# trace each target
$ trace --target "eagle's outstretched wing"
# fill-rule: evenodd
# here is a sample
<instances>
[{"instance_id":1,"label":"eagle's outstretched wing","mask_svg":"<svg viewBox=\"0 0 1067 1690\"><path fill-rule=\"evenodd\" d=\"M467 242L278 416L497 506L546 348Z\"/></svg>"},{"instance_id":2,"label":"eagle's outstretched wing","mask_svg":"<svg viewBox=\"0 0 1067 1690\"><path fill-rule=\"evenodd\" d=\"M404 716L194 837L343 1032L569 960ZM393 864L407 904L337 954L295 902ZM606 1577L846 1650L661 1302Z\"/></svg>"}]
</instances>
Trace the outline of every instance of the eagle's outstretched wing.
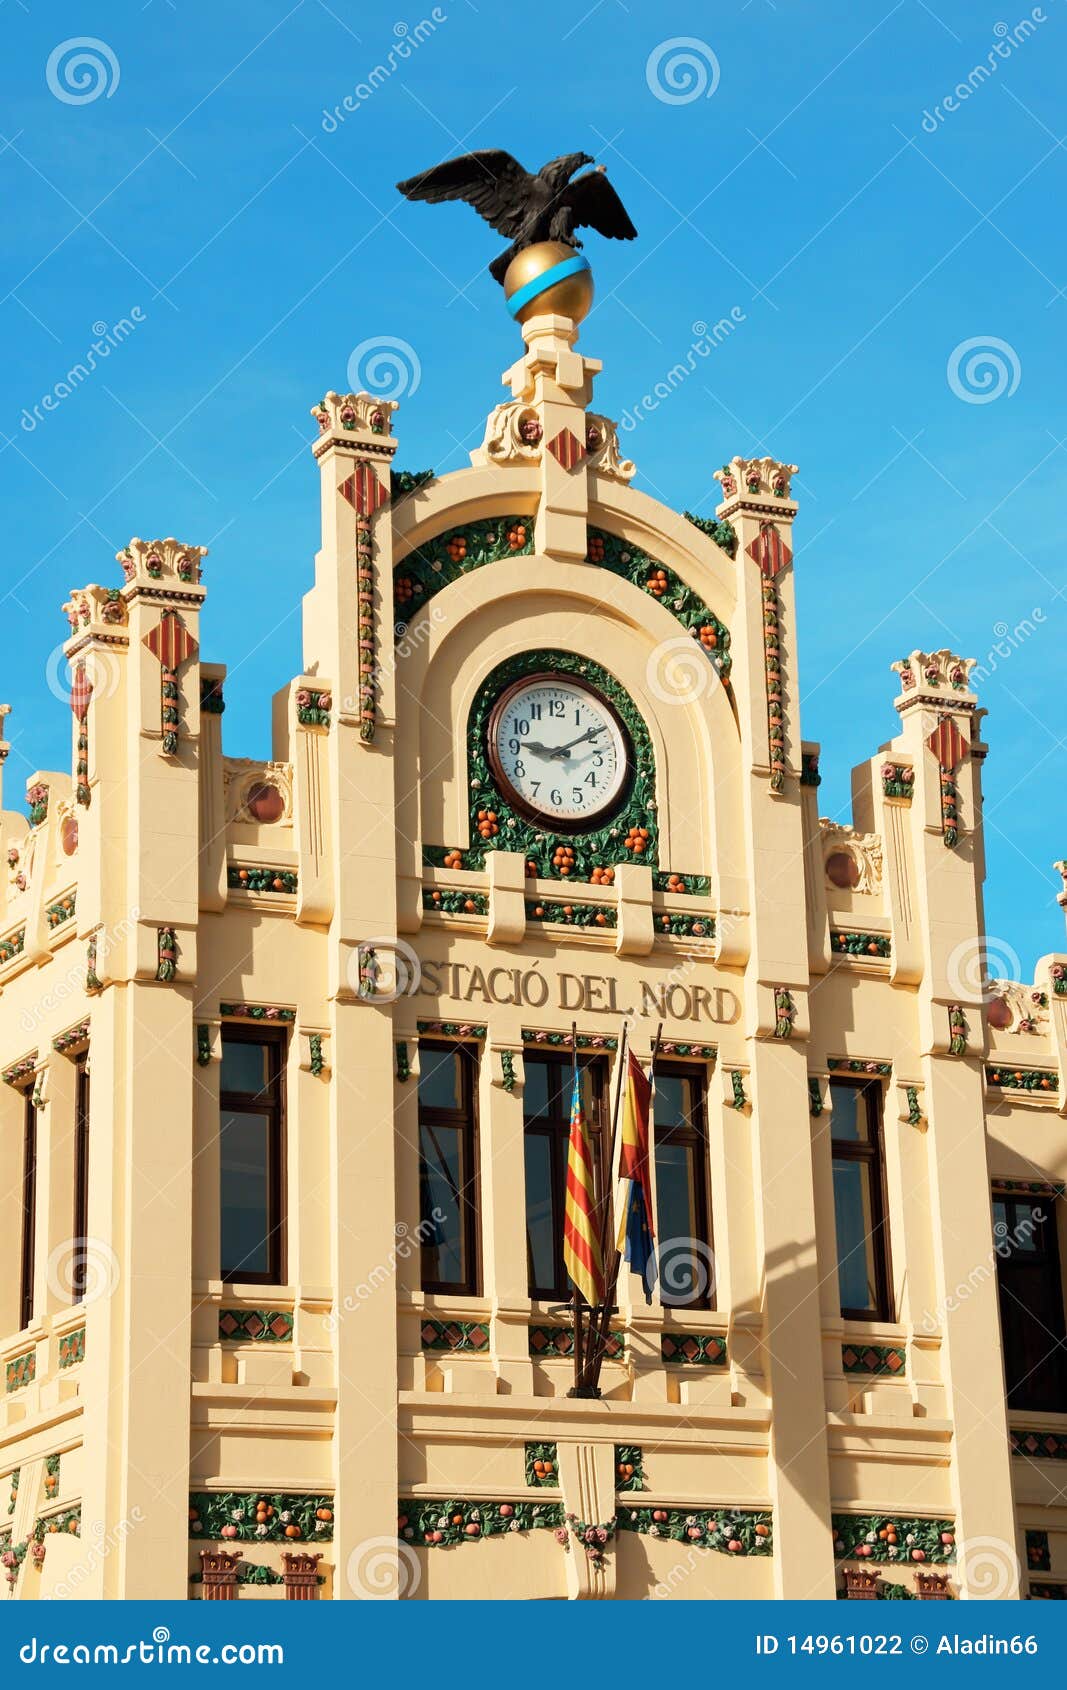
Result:
<instances>
[{"instance_id":1,"label":"eagle's outstretched wing","mask_svg":"<svg viewBox=\"0 0 1067 1690\"><path fill-rule=\"evenodd\" d=\"M510 238L516 237L522 229L532 177L509 152L499 149L487 149L469 153L431 168L397 184L398 190L408 198L432 203L460 199L469 203L499 233Z\"/></svg>"},{"instance_id":2,"label":"eagle's outstretched wing","mask_svg":"<svg viewBox=\"0 0 1067 1690\"><path fill-rule=\"evenodd\" d=\"M606 237L631 240L637 236L637 232L617 193L601 170L594 170L578 178L570 184L564 196L574 213L573 227L589 226Z\"/></svg>"}]
</instances>

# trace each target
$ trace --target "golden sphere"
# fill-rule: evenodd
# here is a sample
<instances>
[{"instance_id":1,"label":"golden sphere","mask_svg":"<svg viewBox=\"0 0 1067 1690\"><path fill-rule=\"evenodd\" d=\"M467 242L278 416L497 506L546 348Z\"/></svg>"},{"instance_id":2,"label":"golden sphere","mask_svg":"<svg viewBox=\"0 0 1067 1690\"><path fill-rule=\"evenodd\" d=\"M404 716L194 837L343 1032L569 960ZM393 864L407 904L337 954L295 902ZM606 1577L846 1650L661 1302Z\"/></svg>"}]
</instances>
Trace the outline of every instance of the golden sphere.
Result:
<instances>
[{"instance_id":1,"label":"golden sphere","mask_svg":"<svg viewBox=\"0 0 1067 1690\"><path fill-rule=\"evenodd\" d=\"M592 273L586 260L570 246L563 242L550 241L537 243L521 251L510 263L504 277L505 298L510 302L514 296L558 265L578 260L582 267L555 282L549 282L541 291L531 287L531 295L512 315L522 324L535 315L549 314L563 316L578 324L586 317L592 305L594 293Z\"/></svg>"}]
</instances>

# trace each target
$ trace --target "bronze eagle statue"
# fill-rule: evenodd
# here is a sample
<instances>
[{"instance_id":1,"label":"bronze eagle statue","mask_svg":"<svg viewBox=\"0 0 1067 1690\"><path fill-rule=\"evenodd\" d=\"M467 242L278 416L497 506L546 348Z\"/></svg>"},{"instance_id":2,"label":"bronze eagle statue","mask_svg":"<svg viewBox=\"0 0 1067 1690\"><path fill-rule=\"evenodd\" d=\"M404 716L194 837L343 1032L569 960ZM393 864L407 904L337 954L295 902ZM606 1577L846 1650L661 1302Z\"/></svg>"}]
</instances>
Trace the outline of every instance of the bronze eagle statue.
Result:
<instances>
[{"instance_id":1,"label":"bronze eagle statue","mask_svg":"<svg viewBox=\"0 0 1067 1690\"><path fill-rule=\"evenodd\" d=\"M575 228L588 226L608 238L633 239L638 233L602 166L575 178L575 172L596 161L581 151L550 160L535 175L527 171L509 152L499 149L482 149L442 163L396 184L406 198L434 203L457 199L466 201L498 232L513 243L489 265L490 272L501 285L510 261L521 251L540 241L558 241L578 249L582 244L574 235Z\"/></svg>"}]
</instances>

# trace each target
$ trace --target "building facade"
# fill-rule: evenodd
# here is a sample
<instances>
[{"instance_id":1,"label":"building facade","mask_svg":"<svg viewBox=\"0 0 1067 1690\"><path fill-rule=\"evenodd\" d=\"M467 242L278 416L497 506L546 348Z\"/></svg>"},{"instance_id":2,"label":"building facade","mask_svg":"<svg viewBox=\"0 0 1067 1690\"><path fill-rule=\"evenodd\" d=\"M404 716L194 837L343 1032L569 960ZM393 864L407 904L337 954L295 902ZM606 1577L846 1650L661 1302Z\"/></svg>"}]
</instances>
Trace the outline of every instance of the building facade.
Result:
<instances>
[{"instance_id":1,"label":"building facade","mask_svg":"<svg viewBox=\"0 0 1067 1690\"><path fill-rule=\"evenodd\" d=\"M983 978L982 738L970 660L917 651L895 666L895 733L854 771L852 825L819 819L818 747L802 740L792 555L793 466L734 457L714 517L682 516L636 488L615 426L590 408L597 363L578 349L575 320L540 309L470 467L438 478L398 472L392 402L330 392L316 409L323 540L303 614L304 671L274 696L269 761L224 751L225 667L201 659L202 547L132 539L110 581L69 595L73 772L35 772L23 808L3 810L0 944L0 1155L3 1159L0 1472L11 1477L0 1559L15 1595L234 1599L1059 1596L1067 1589L1067 1403L1061 1263L1067 1172L1067 955L1044 957L1032 986ZM574 1328L560 1242L572 1061L605 1180L622 1035L645 1064L657 1047L653 1153L660 1269L652 1295L623 1267L598 1399L572 1397Z\"/></svg>"}]
</instances>

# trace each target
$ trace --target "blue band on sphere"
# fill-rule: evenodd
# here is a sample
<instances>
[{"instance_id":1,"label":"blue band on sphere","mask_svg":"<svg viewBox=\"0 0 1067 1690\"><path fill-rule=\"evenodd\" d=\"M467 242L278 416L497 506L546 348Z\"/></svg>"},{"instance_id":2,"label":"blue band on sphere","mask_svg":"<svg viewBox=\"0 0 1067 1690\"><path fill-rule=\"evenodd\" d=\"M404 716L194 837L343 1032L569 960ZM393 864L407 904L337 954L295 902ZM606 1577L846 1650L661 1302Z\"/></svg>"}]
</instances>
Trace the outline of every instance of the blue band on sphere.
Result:
<instances>
[{"instance_id":1,"label":"blue band on sphere","mask_svg":"<svg viewBox=\"0 0 1067 1690\"><path fill-rule=\"evenodd\" d=\"M574 274L590 270L589 261L582 255L578 254L573 257L559 262L518 289L507 301L507 307L513 318L530 302L550 287Z\"/></svg>"}]
</instances>

